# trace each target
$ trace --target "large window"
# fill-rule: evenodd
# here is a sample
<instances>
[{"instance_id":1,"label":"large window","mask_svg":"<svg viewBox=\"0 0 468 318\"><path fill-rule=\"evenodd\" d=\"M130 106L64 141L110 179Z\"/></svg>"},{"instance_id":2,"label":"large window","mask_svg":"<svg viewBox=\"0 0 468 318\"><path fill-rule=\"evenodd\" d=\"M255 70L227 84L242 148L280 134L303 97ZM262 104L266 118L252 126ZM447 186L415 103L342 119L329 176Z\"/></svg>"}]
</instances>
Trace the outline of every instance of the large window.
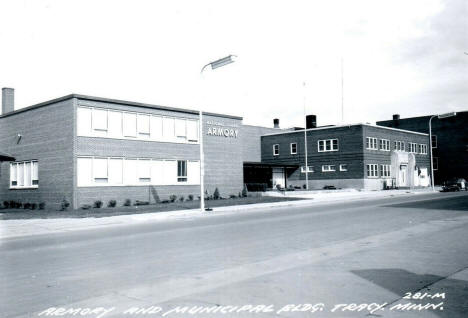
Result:
<instances>
[{"instance_id":1,"label":"large window","mask_svg":"<svg viewBox=\"0 0 468 318\"><path fill-rule=\"evenodd\" d=\"M10 188L37 188L39 184L38 166L38 162L35 160L31 161L16 162L10 163Z\"/></svg>"},{"instance_id":2,"label":"large window","mask_svg":"<svg viewBox=\"0 0 468 318\"><path fill-rule=\"evenodd\" d=\"M405 143L402 141L394 141L394 150L399 151L405 151Z\"/></svg>"},{"instance_id":3,"label":"large window","mask_svg":"<svg viewBox=\"0 0 468 318\"><path fill-rule=\"evenodd\" d=\"M328 139L326 140L318 140L318 152L325 152L334 151L338 151L339 148L338 143L338 139Z\"/></svg>"},{"instance_id":4,"label":"large window","mask_svg":"<svg viewBox=\"0 0 468 318\"><path fill-rule=\"evenodd\" d=\"M174 185L184 182L187 184L196 185L200 184L200 164L198 160L189 160L158 159L140 158L90 157L79 157L77 160L77 184L79 187L92 186L126 186L149 185ZM18 171L22 181L21 184L29 184L24 179L24 163L21 163L22 171L12 169L12 179L18 184ZM32 175L37 177L37 173L33 168ZM35 182L33 177L31 182Z\"/></svg>"},{"instance_id":5,"label":"large window","mask_svg":"<svg viewBox=\"0 0 468 318\"><path fill-rule=\"evenodd\" d=\"M391 165L381 165L380 174L381 177L390 177L391 175Z\"/></svg>"},{"instance_id":6,"label":"large window","mask_svg":"<svg viewBox=\"0 0 468 318\"><path fill-rule=\"evenodd\" d=\"M377 138L371 137L366 137L366 149L373 150L378 150L377 142Z\"/></svg>"},{"instance_id":7,"label":"large window","mask_svg":"<svg viewBox=\"0 0 468 318\"><path fill-rule=\"evenodd\" d=\"M306 170L308 170L307 171L307 172L312 173L314 172L314 170L313 166L307 166L307 169L305 166L301 166L301 173L306 173Z\"/></svg>"},{"instance_id":8,"label":"large window","mask_svg":"<svg viewBox=\"0 0 468 318\"><path fill-rule=\"evenodd\" d=\"M290 153L293 154L297 154L297 143L291 143L290 146Z\"/></svg>"},{"instance_id":9,"label":"large window","mask_svg":"<svg viewBox=\"0 0 468 318\"><path fill-rule=\"evenodd\" d=\"M390 140L384 139L380 139L380 150L385 151L390 151Z\"/></svg>"},{"instance_id":10,"label":"large window","mask_svg":"<svg viewBox=\"0 0 468 318\"><path fill-rule=\"evenodd\" d=\"M109 109L79 106L77 109L77 135L82 136L112 138L127 139L149 140L166 142L189 143L194 143L198 142L199 136L199 123L197 119L181 118L125 111L121 111L114 109Z\"/></svg>"},{"instance_id":11,"label":"large window","mask_svg":"<svg viewBox=\"0 0 468 318\"><path fill-rule=\"evenodd\" d=\"M431 136L432 140L432 148L437 148L437 135L433 135Z\"/></svg>"},{"instance_id":12,"label":"large window","mask_svg":"<svg viewBox=\"0 0 468 318\"><path fill-rule=\"evenodd\" d=\"M187 161L185 160L178 160L177 163L177 181L180 182L186 182L187 180Z\"/></svg>"},{"instance_id":13,"label":"large window","mask_svg":"<svg viewBox=\"0 0 468 318\"><path fill-rule=\"evenodd\" d=\"M438 170L438 157L433 157L433 170Z\"/></svg>"},{"instance_id":14,"label":"large window","mask_svg":"<svg viewBox=\"0 0 468 318\"><path fill-rule=\"evenodd\" d=\"M136 113L123 113L123 136L126 137L136 137L137 118Z\"/></svg>"},{"instance_id":15,"label":"large window","mask_svg":"<svg viewBox=\"0 0 468 318\"><path fill-rule=\"evenodd\" d=\"M322 172L332 172L336 171L336 166L334 165L322 165Z\"/></svg>"},{"instance_id":16,"label":"large window","mask_svg":"<svg viewBox=\"0 0 468 318\"><path fill-rule=\"evenodd\" d=\"M279 155L279 144L274 144L273 147L273 155L275 156Z\"/></svg>"},{"instance_id":17,"label":"large window","mask_svg":"<svg viewBox=\"0 0 468 318\"><path fill-rule=\"evenodd\" d=\"M367 164L366 167L367 173L367 177L371 178L375 178L378 177L378 164Z\"/></svg>"},{"instance_id":18,"label":"large window","mask_svg":"<svg viewBox=\"0 0 468 318\"><path fill-rule=\"evenodd\" d=\"M428 149L427 144L420 144L419 147L420 150L419 153L422 154L426 155L428 152L427 153Z\"/></svg>"},{"instance_id":19,"label":"large window","mask_svg":"<svg viewBox=\"0 0 468 318\"><path fill-rule=\"evenodd\" d=\"M410 142L409 145L409 152L412 153L417 153L417 144L415 143Z\"/></svg>"}]
</instances>

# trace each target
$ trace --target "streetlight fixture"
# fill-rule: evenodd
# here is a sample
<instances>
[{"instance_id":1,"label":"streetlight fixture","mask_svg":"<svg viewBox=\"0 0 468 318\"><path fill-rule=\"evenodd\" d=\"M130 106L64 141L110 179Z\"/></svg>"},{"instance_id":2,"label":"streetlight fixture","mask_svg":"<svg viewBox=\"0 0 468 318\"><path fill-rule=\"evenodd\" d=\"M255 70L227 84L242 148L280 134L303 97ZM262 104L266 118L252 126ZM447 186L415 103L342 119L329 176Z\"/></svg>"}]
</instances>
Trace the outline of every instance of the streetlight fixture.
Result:
<instances>
[{"instance_id":1,"label":"streetlight fixture","mask_svg":"<svg viewBox=\"0 0 468 318\"><path fill-rule=\"evenodd\" d=\"M433 153L432 148L433 150L432 143L432 128L431 123L433 118L437 117L438 119L442 119L456 116L456 112L449 112L451 113L447 113L435 115L431 116L429 120L429 128L430 146L430 150L431 170L431 183L432 191L435 191L434 184L434 172L433 157Z\"/></svg>"},{"instance_id":2,"label":"streetlight fixture","mask_svg":"<svg viewBox=\"0 0 468 318\"><path fill-rule=\"evenodd\" d=\"M200 211L203 212L205 211L204 188L204 161L203 138L203 113L200 107L199 114L199 134L200 156ZM204 70L210 65L212 70L213 70L232 63L236 60L233 59L238 56L235 55L229 55L225 57L211 62L207 64L201 69L200 74L203 75Z\"/></svg>"}]
</instances>

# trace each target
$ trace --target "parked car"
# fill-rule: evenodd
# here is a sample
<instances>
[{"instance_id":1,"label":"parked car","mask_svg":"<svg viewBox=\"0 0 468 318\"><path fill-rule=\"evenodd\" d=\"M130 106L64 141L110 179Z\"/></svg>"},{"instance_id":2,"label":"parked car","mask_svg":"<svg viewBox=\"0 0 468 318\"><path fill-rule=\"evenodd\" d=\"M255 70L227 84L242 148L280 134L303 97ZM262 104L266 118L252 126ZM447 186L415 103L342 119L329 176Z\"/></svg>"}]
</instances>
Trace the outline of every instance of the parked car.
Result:
<instances>
[{"instance_id":1,"label":"parked car","mask_svg":"<svg viewBox=\"0 0 468 318\"><path fill-rule=\"evenodd\" d=\"M446 192L451 191L458 191L463 190L468 191L468 187L467 182L465 179L461 178L453 178L443 183L442 191Z\"/></svg>"}]
</instances>

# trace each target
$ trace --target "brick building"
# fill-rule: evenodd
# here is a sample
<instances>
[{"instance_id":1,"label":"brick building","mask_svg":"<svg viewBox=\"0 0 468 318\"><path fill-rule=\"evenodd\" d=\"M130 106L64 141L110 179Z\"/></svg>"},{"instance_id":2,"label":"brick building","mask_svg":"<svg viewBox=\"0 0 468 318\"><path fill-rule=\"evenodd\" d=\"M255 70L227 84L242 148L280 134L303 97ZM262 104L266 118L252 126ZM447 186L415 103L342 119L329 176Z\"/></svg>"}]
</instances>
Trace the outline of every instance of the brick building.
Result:
<instances>
[{"instance_id":1,"label":"brick building","mask_svg":"<svg viewBox=\"0 0 468 318\"><path fill-rule=\"evenodd\" d=\"M0 199L24 202L45 202L50 206L59 206L64 199L71 203L74 208L100 200L104 202L114 199L119 206L126 199L154 202L157 198L166 199L172 194L187 197L191 195L198 199L200 182L199 167L200 163L198 127L199 115L197 111L73 94L14 111L13 89L3 89L2 114L0 118L0 150L14 156L15 162L0 162ZM211 195L217 187L222 195L238 194L243 188L243 169L242 146L245 136L241 138L242 117L210 113L204 113L205 188ZM260 137L251 135L254 141L252 147L260 148Z\"/></svg>"},{"instance_id":2,"label":"brick building","mask_svg":"<svg viewBox=\"0 0 468 318\"><path fill-rule=\"evenodd\" d=\"M44 202L51 207L59 207L64 199L75 208L100 200L104 202L115 199L120 206L126 199L153 202L166 199L171 195L198 198L200 190L199 111L74 94L69 95L14 111L14 89L5 88L2 92L2 113L0 117L0 152L8 155L0 156L0 201L14 201L34 203ZM382 190L384 181L389 185L401 187L423 186L428 184L427 134L363 124L346 126L317 127L308 120L312 126L307 129L309 184L311 188L321 188L326 185ZM273 128L243 125L242 117L203 112L203 138L205 174L204 187L211 195L217 187L222 196L237 195L246 184L252 190L273 188L277 185L302 187L305 182L304 151L304 128L280 129L277 119Z\"/></svg>"},{"instance_id":3,"label":"brick building","mask_svg":"<svg viewBox=\"0 0 468 318\"><path fill-rule=\"evenodd\" d=\"M307 171L305 163L305 155L304 130L281 132L262 136L261 151L262 163L274 165L271 184L274 188L277 184L283 187L293 186L298 187L305 187L307 172L309 188L318 189L328 186L334 186L338 188L377 189L382 189L386 186L401 187L429 186L430 167L430 158L428 152L428 134L398 129L388 128L365 124L338 126L315 127L313 123L306 129L307 137Z\"/></svg>"},{"instance_id":4,"label":"brick building","mask_svg":"<svg viewBox=\"0 0 468 318\"><path fill-rule=\"evenodd\" d=\"M468 111L456 112L456 116L442 119L434 117L432 121L433 148L434 166L434 179L436 184L441 184L451 178L455 177L468 179ZM375 124L382 126L404 129L425 133L429 133L429 120L431 115L401 119L399 115L394 115L392 120L379 121Z\"/></svg>"}]
</instances>

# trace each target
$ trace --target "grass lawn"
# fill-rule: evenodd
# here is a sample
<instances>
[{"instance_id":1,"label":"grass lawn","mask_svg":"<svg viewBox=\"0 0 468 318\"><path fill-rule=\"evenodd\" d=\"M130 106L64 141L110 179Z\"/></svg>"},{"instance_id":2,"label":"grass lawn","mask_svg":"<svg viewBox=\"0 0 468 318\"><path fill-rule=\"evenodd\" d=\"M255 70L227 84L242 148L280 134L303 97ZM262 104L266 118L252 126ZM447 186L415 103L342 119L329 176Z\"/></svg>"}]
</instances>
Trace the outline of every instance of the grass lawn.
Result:
<instances>
[{"instance_id":1,"label":"grass lawn","mask_svg":"<svg viewBox=\"0 0 468 318\"><path fill-rule=\"evenodd\" d=\"M191 201L154 204L138 206L123 206L111 208L93 208L85 210L81 209L64 211L48 210L0 209L0 220L29 219L43 219L66 218L106 217L110 216L136 214L145 213L170 211L190 209L199 209L200 201ZM205 201L205 207L213 208L217 207L241 205L259 203L268 203L286 201L301 200L297 198L277 197L250 197Z\"/></svg>"}]
</instances>

